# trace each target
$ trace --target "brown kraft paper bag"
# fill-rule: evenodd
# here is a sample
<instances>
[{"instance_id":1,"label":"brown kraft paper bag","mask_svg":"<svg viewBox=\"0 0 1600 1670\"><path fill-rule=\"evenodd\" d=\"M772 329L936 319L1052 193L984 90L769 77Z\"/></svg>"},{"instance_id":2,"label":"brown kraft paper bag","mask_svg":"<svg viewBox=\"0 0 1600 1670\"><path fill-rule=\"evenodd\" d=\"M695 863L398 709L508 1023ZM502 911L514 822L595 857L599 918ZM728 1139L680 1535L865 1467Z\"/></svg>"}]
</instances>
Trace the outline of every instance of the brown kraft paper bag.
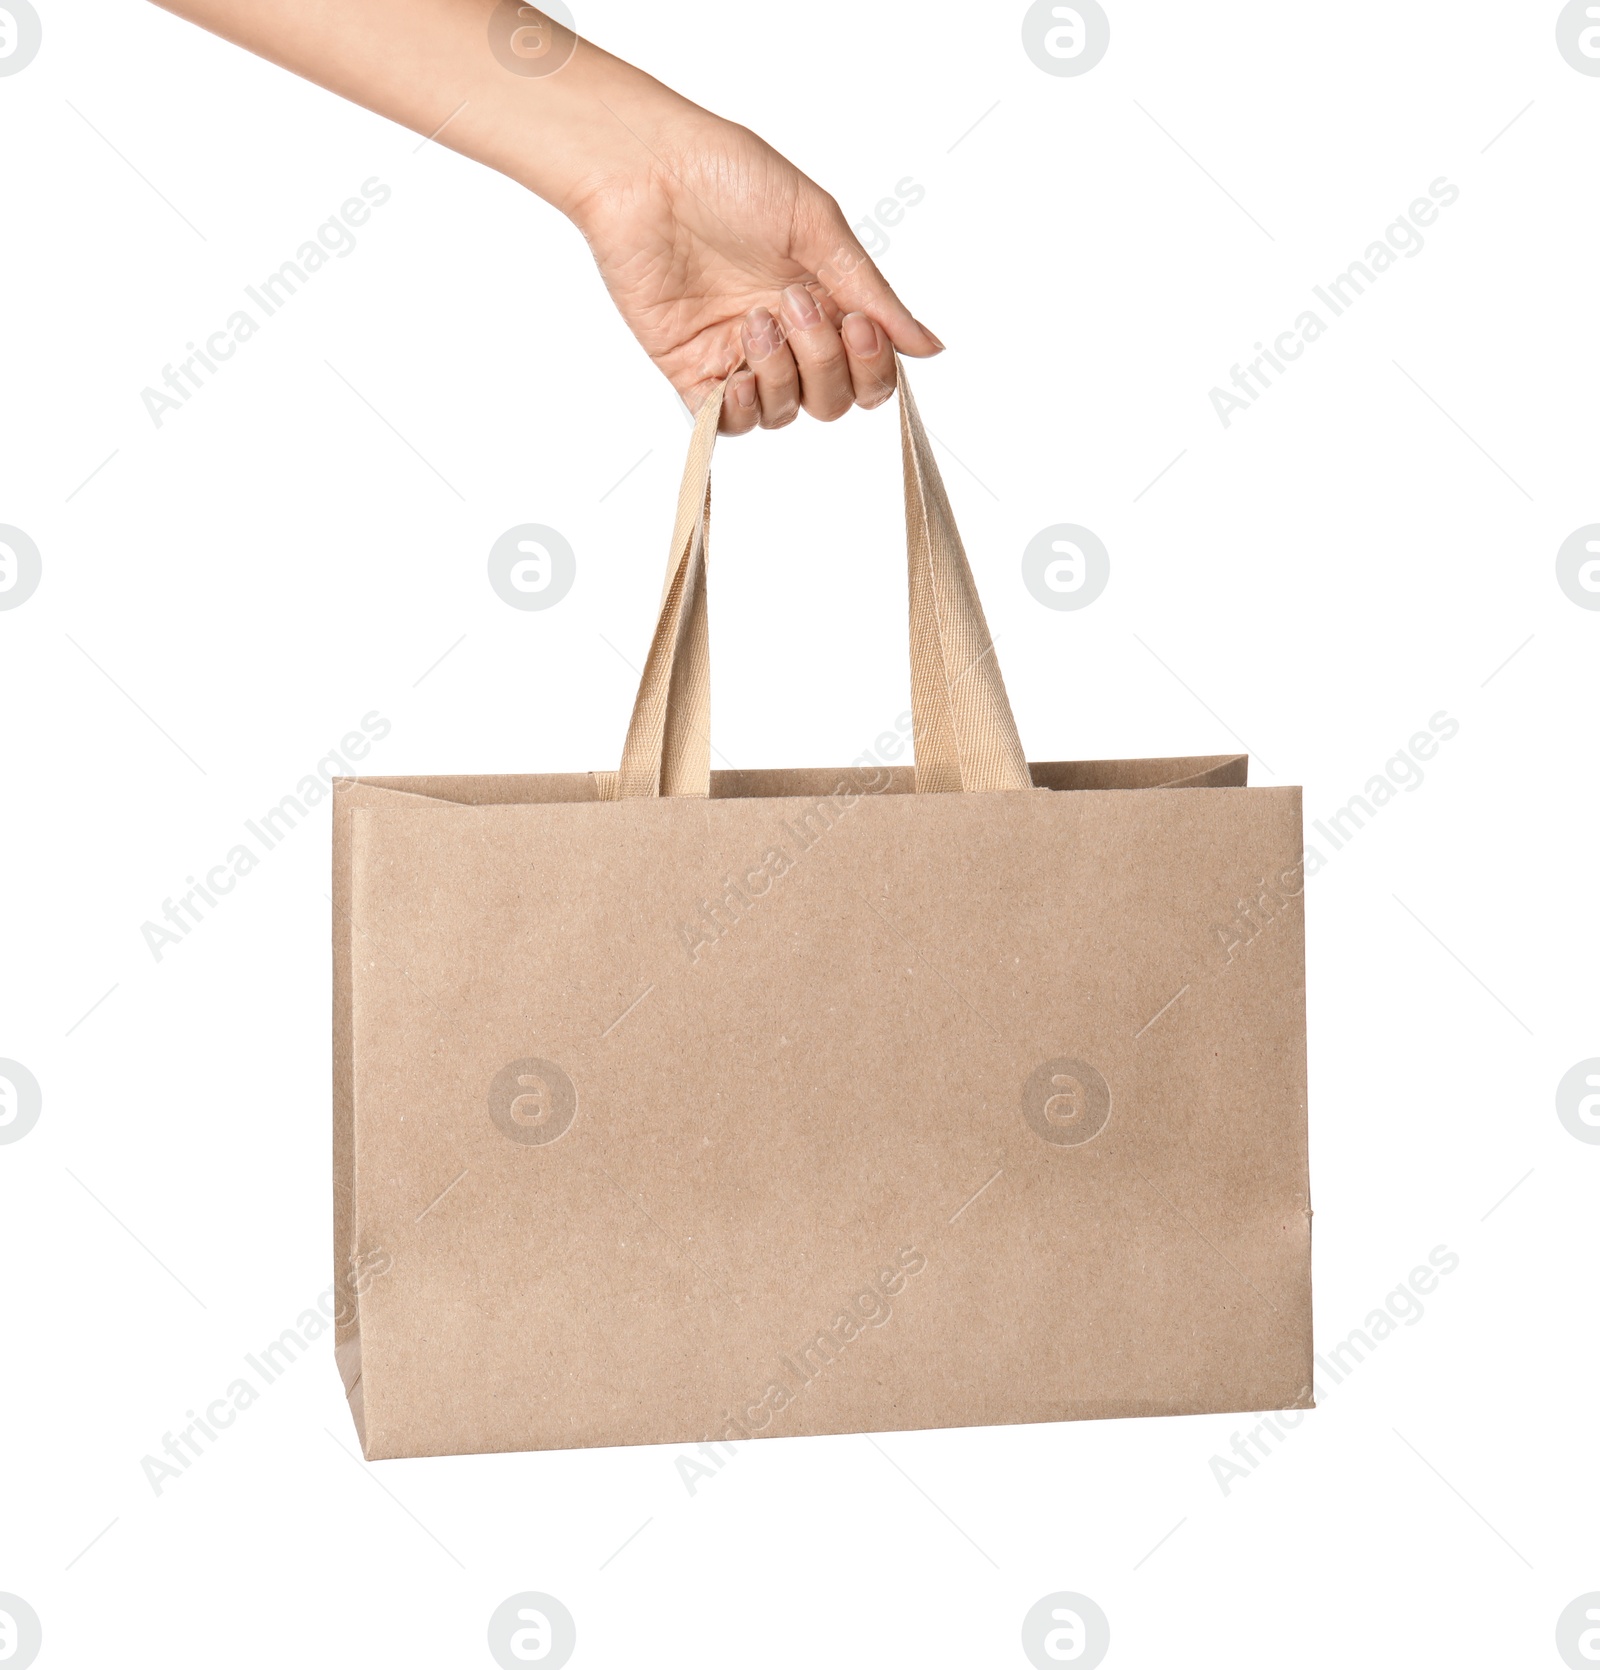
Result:
<instances>
[{"instance_id":1,"label":"brown kraft paper bag","mask_svg":"<svg viewBox=\"0 0 1600 1670\"><path fill-rule=\"evenodd\" d=\"M721 393L697 417L663 598L618 772L347 780L334 797L335 1247L341 1374L368 1458L1310 1407L1312 1370L1300 789L1247 787L1244 756L1026 764L965 554L916 408L902 379L900 405L908 537L915 767L710 771L706 583L710 467Z\"/></svg>"}]
</instances>

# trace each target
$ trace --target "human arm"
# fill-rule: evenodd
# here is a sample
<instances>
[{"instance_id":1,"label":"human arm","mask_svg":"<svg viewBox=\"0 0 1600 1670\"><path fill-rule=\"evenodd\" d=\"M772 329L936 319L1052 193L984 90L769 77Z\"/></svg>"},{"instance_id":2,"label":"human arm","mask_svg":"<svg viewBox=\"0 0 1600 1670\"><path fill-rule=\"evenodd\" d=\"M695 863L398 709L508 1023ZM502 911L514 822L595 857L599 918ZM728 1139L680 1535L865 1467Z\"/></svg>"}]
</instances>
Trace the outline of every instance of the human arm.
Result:
<instances>
[{"instance_id":1,"label":"human arm","mask_svg":"<svg viewBox=\"0 0 1600 1670\"><path fill-rule=\"evenodd\" d=\"M691 408L743 360L724 405L724 432L783 426L802 408L825 421L886 399L894 387L894 349L913 357L937 353L943 345L907 311L864 251L832 198L754 133L718 117L531 8L483 0L157 0L163 7L308 79L513 178L569 217L586 238L613 300L633 334Z\"/></svg>"}]
</instances>

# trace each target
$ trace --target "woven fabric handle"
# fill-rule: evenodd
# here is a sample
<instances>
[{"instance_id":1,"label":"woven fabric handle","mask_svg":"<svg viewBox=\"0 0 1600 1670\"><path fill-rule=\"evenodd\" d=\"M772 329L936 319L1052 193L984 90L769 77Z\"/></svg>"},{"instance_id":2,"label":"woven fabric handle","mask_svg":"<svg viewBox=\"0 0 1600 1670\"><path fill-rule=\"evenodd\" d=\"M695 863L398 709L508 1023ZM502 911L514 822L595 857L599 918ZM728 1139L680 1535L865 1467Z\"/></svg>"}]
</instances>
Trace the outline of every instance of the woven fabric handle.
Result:
<instances>
[{"instance_id":1,"label":"woven fabric handle","mask_svg":"<svg viewBox=\"0 0 1600 1670\"><path fill-rule=\"evenodd\" d=\"M1033 787L975 584L931 447L901 365L898 378L909 582L911 674L917 792L1019 790ZM706 584L711 464L726 382L707 398L696 420L680 492L660 611L628 729L620 770L607 785L613 799L710 795L710 665Z\"/></svg>"}]
</instances>

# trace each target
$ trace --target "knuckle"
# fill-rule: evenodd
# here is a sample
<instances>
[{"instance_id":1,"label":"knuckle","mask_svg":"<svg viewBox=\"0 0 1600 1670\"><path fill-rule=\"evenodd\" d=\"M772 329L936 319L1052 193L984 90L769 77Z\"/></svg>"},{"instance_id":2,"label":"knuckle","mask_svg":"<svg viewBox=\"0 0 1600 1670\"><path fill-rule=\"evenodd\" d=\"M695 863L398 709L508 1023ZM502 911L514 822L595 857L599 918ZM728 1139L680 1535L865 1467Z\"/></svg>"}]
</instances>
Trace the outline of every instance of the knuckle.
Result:
<instances>
[{"instance_id":1,"label":"knuckle","mask_svg":"<svg viewBox=\"0 0 1600 1670\"><path fill-rule=\"evenodd\" d=\"M756 372L758 384L766 395L782 394L795 384L798 374L796 363L791 352L781 348L760 364Z\"/></svg>"},{"instance_id":2,"label":"knuckle","mask_svg":"<svg viewBox=\"0 0 1600 1670\"><path fill-rule=\"evenodd\" d=\"M808 344L807 363L810 370L827 374L844 369L847 364L846 350L837 333L830 328L820 341Z\"/></svg>"}]
</instances>

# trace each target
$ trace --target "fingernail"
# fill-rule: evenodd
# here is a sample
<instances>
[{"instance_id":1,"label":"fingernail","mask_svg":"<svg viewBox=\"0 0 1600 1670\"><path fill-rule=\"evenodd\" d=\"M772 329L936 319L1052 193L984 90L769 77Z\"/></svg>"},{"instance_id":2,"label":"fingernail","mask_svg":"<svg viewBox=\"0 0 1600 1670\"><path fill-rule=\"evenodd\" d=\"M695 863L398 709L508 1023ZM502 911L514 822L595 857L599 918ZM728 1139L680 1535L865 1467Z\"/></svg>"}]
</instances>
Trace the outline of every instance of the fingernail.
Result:
<instances>
[{"instance_id":1,"label":"fingernail","mask_svg":"<svg viewBox=\"0 0 1600 1670\"><path fill-rule=\"evenodd\" d=\"M945 351L945 344L930 330L924 325L919 326L932 342L938 351Z\"/></svg>"},{"instance_id":2,"label":"fingernail","mask_svg":"<svg viewBox=\"0 0 1600 1670\"><path fill-rule=\"evenodd\" d=\"M745 320L745 332L747 355L753 360L766 358L776 351L779 341L776 323L769 311L764 308L757 308L750 311Z\"/></svg>"},{"instance_id":3,"label":"fingernail","mask_svg":"<svg viewBox=\"0 0 1600 1670\"><path fill-rule=\"evenodd\" d=\"M797 329L810 329L821 322L822 315L810 293L804 286L791 285L782 292L782 307L790 322Z\"/></svg>"},{"instance_id":4,"label":"fingernail","mask_svg":"<svg viewBox=\"0 0 1600 1670\"><path fill-rule=\"evenodd\" d=\"M733 393L738 406L747 410L755 407L757 399L757 389L755 379L749 372L739 374L734 382Z\"/></svg>"},{"instance_id":5,"label":"fingernail","mask_svg":"<svg viewBox=\"0 0 1600 1670\"><path fill-rule=\"evenodd\" d=\"M879 348L877 326L863 313L851 313L842 321L842 331L848 349L859 358L875 357Z\"/></svg>"}]
</instances>

